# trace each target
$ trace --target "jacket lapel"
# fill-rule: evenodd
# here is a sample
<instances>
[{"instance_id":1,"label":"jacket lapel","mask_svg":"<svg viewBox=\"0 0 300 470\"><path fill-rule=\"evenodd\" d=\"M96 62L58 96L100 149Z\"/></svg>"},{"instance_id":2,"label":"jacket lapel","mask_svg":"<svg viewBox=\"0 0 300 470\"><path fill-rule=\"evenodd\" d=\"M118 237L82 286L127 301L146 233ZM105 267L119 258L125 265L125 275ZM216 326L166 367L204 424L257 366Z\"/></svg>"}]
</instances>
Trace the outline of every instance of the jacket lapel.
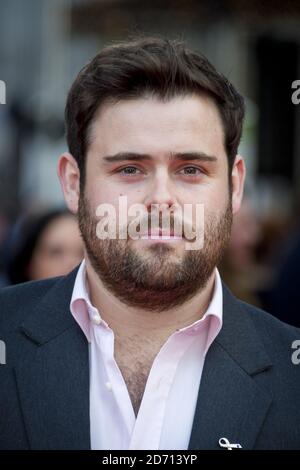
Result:
<instances>
[{"instance_id":1,"label":"jacket lapel","mask_svg":"<svg viewBox=\"0 0 300 470\"><path fill-rule=\"evenodd\" d=\"M192 430L188 449L221 449L219 439L224 437L231 443L239 443L243 449L252 449L271 403L271 397L255 381L256 376L261 373L267 373L272 364L264 349L254 325L251 319L240 304L223 284L223 327L207 353L201 380Z\"/></svg>"},{"instance_id":2,"label":"jacket lapel","mask_svg":"<svg viewBox=\"0 0 300 470\"><path fill-rule=\"evenodd\" d=\"M22 331L26 337L26 342L30 344L16 369L17 384L26 428L31 448L38 449L90 449L89 402L89 368L88 343L84 335L70 313L69 305L78 267L67 276L59 279L43 298L37 308L22 325Z\"/></svg>"}]
</instances>

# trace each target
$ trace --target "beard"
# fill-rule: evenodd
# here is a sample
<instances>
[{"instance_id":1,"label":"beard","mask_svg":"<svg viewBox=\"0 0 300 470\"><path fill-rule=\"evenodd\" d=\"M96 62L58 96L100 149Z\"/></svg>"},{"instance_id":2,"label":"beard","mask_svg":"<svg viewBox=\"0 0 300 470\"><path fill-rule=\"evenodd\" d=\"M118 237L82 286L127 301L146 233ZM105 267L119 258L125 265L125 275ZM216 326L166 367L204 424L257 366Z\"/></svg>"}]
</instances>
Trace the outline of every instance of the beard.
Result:
<instances>
[{"instance_id":1,"label":"beard","mask_svg":"<svg viewBox=\"0 0 300 470\"><path fill-rule=\"evenodd\" d=\"M215 268L219 263L227 247L230 237L232 221L231 193L227 205L222 214L206 216L203 247L198 250L184 250L183 256L173 256L176 249L168 243L150 243L142 252L134 247L135 243L139 243L129 238L125 239L98 239L96 232L96 228L98 221L92 214L88 201L83 192L80 196L78 215L79 226L89 260L98 277L111 294L128 306L155 312L162 312L182 305L204 289L212 275Z\"/></svg>"}]
</instances>

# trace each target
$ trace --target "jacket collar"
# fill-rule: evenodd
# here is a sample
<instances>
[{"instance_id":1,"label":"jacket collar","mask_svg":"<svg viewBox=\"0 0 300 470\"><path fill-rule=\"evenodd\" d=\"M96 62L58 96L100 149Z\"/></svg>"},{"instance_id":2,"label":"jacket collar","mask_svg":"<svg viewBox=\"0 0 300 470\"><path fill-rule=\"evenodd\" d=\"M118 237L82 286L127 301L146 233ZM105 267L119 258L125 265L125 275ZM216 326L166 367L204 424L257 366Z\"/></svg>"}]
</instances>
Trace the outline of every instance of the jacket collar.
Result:
<instances>
[{"instance_id":1,"label":"jacket collar","mask_svg":"<svg viewBox=\"0 0 300 470\"><path fill-rule=\"evenodd\" d=\"M36 343L41 345L51 340L73 326L75 322L69 310L70 301L76 276L80 265L79 265L66 276L59 277L57 281L49 290L43 298L40 303L37 304L35 309L25 320L21 326L23 333Z\"/></svg>"},{"instance_id":2,"label":"jacket collar","mask_svg":"<svg viewBox=\"0 0 300 470\"><path fill-rule=\"evenodd\" d=\"M53 450L67 449L72 450L79 450L90 449L89 392L89 355L88 344L83 333L73 318L69 310L70 300L78 266L69 275L59 278L28 318L23 323L20 330L32 341L27 341L24 345L24 351L15 369L17 384L25 427L30 449Z\"/></svg>"}]
</instances>

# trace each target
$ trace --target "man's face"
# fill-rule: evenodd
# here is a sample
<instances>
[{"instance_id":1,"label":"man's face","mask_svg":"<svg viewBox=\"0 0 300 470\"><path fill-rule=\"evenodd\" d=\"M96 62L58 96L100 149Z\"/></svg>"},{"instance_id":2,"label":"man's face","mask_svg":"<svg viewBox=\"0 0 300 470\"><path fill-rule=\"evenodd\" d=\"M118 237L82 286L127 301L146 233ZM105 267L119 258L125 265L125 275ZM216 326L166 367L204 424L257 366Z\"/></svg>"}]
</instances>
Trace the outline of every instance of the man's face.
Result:
<instances>
[{"instance_id":1,"label":"man's face","mask_svg":"<svg viewBox=\"0 0 300 470\"><path fill-rule=\"evenodd\" d=\"M228 179L228 164L224 146L223 128L216 106L209 98L190 95L185 97L176 97L166 103L152 97L122 101L116 104L108 104L100 109L93 122L90 134L90 142L86 157L85 185L79 200L79 222L88 258L94 270L107 288L126 304L155 311L162 311L182 304L204 288L227 244L230 234L232 219L232 210ZM99 239L96 234L96 228L99 218L96 214L97 207L104 203L114 206L118 215L119 196L126 196L128 209L132 204L143 204L147 220L155 203L165 214L172 212L171 223L177 218L176 212L171 211L170 206L184 208L185 203L194 209L198 203L204 205L204 246L199 250L186 249L187 243L194 243L184 238L179 239L161 240L142 237L137 239ZM189 219L194 228L196 221Z\"/></svg>"}]
</instances>

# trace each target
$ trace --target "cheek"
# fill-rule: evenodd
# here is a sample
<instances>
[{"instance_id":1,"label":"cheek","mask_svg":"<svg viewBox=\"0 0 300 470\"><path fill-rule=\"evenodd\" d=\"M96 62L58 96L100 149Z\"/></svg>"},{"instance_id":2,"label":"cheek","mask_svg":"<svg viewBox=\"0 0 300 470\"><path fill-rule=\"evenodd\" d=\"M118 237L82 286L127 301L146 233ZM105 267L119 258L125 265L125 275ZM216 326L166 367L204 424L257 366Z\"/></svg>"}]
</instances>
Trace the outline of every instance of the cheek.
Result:
<instances>
[{"instance_id":1,"label":"cheek","mask_svg":"<svg viewBox=\"0 0 300 470\"><path fill-rule=\"evenodd\" d=\"M124 205L124 197L128 208L133 204L142 203L146 191L144 187L135 188L127 186L126 187L118 185L108 181L99 181L93 183L86 187L85 196L89 202L90 207L96 208L101 204L111 204L118 212L119 204L122 204L122 208Z\"/></svg>"},{"instance_id":2,"label":"cheek","mask_svg":"<svg viewBox=\"0 0 300 470\"><path fill-rule=\"evenodd\" d=\"M224 212L227 207L229 200L229 189L227 184L220 183L211 187L206 191L202 191L199 195L199 199L204 205L204 209L205 213L210 214L215 214L219 213L220 214Z\"/></svg>"},{"instance_id":3,"label":"cheek","mask_svg":"<svg viewBox=\"0 0 300 470\"><path fill-rule=\"evenodd\" d=\"M98 181L91 183L85 187L85 197L89 203L90 208L96 209L100 204L106 204L108 203L113 204L116 196L109 185L102 181Z\"/></svg>"},{"instance_id":4,"label":"cheek","mask_svg":"<svg viewBox=\"0 0 300 470\"><path fill-rule=\"evenodd\" d=\"M121 191L120 188L116 188L111 184L106 183L105 185L98 184L89 187L85 192L85 198L87 199L92 218L97 224L102 220L109 220L117 228L120 220L120 225L126 225L126 218L128 209L130 205L136 203L136 198L132 195ZM124 202L124 196L126 196L125 203ZM119 211L121 215L119 219Z\"/></svg>"}]
</instances>

